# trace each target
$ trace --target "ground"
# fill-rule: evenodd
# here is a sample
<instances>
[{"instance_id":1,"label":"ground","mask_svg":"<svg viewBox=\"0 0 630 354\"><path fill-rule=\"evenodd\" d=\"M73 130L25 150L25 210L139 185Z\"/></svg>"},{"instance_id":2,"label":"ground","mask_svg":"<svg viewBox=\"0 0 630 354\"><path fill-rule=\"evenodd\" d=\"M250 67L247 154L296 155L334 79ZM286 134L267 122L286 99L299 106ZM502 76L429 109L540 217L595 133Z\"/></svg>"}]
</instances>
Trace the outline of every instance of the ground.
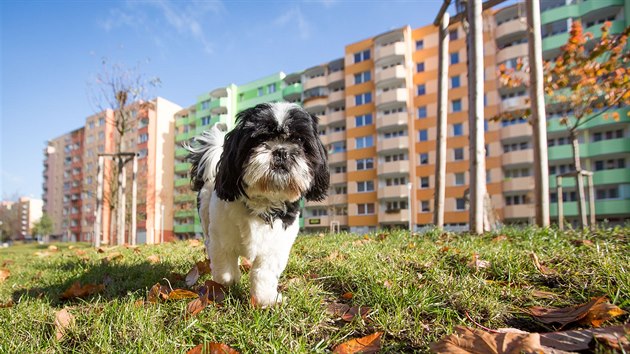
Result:
<instances>
[{"instance_id":1,"label":"ground","mask_svg":"<svg viewBox=\"0 0 630 354\"><path fill-rule=\"evenodd\" d=\"M369 234L305 235L298 237L280 283L287 302L272 309L259 309L250 305L248 277L230 289L223 303L212 303L195 316L187 315L188 300L173 300L150 303L146 301L149 290L156 283L177 288L196 290L210 275L203 275L195 286L187 287L183 275L205 257L203 246L182 242L153 246L105 248L101 254L86 244L55 244L57 250L49 250L47 245L18 245L0 250L0 267L11 273L0 285L0 315L0 352L96 352L181 353L207 341L224 343L244 353L289 352L329 352L340 343L378 331L383 332L382 352L427 352L430 344L451 333L456 325L475 327L474 322L489 328L513 327L529 331L550 331L554 328L538 323L522 311L532 305L560 307L584 303L596 296L607 296L612 303L628 311L630 307L630 228L603 229L585 233L527 228L509 229L481 236L434 231L419 235L398 231ZM76 281L85 284L105 285L104 290L81 299L60 300L60 295ZM326 310L332 302L370 308L347 322ZM55 315L64 307L74 318L73 324L65 329L61 339L56 341ZM609 322L613 324L628 322L625 314Z\"/></svg>"}]
</instances>

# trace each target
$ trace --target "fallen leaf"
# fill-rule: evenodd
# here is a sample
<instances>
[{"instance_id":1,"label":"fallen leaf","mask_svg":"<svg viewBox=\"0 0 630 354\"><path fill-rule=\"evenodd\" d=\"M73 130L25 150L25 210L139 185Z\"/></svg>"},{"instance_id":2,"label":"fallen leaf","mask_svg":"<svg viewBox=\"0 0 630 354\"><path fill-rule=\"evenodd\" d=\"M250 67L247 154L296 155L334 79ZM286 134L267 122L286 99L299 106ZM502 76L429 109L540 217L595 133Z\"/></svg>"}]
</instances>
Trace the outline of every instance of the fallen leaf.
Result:
<instances>
[{"instance_id":1,"label":"fallen leaf","mask_svg":"<svg viewBox=\"0 0 630 354\"><path fill-rule=\"evenodd\" d=\"M496 354L511 353L542 353L543 349L540 340L540 335L537 333L492 333L460 326L455 326L455 333L444 337L438 342L430 344L430 349L436 353L492 353Z\"/></svg>"},{"instance_id":2,"label":"fallen leaf","mask_svg":"<svg viewBox=\"0 0 630 354\"><path fill-rule=\"evenodd\" d=\"M244 273L248 273L252 267L252 263L246 258L245 257L241 257L240 270Z\"/></svg>"},{"instance_id":3,"label":"fallen leaf","mask_svg":"<svg viewBox=\"0 0 630 354\"><path fill-rule=\"evenodd\" d=\"M341 296L342 298L347 300L352 299L354 295L353 294L352 292L347 292L345 293Z\"/></svg>"},{"instance_id":4,"label":"fallen leaf","mask_svg":"<svg viewBox=\"0 0 630 354\"><path fill-rule=\"evenodd\" d=\"M546 291L538 290L533 290L531 294L533 294L531 295L538 298L549 299L554 299L558 297L558 295L554 293Z\"/></svg>"},{"instance_id":5,"label":"fallen leaf","mask_svg":"<svg viewBox=\"0 0 630 354\"><path fill-rule=\"evenodd\" d=\"M86 251L78 249L74 251L75 255L79 256L83 256L86 255Z\"/></svg>"},{"instance_id":6,"label":"fallen leaf","mask_svg":"<svg viewBox=\"0 0 630 354\"><path fill-rule=\"evenodd\" d=\"M533 261L535 266L540 273L544 275L552 275L557 273L553 270L540 263L538 258L536 254L532 252L530 255Z\"/></svg>"},{"instance_id":7,"label":"fallen leaf","mask_svg":"<svg viewBox=\"0 0 630 354\"><path fill-rule=\"evenodd\" d=\"M187 354L239 354L238 351L223 343L212 342L210 343L200 344L193 348L188 351Z\"/></svg>"},{"instance_id":8,"label":"fallen leaf","mask_svg":"<svg viewBox=\"0 0 630 354\"><path fill-rule=\"evenodd\" d=\"M185 281L186 285L190 287L197 283L198 280L200 276L199 271L197 265L194 265L187 274L185 278Z\"/></svg>"},{"instance_id":9,"label":"fallen leaf","mask_svg":"<svg viewBox=\"0 0 630 354\"><path fill-rule=\"evenodd\" d=\"M169 296L170 289L164 285L159 284L161 283L156 283L149 291L148 295L147 296L147 300L151 303L156 303L160 300L167 300Z\"/></svg>"},{"instance_id":10,"label":"fallen leaf","mask_svg":"<svg viewBox=\"0 0 630 354\"><path fill-rule=\"evenodd\" d=\"M77 248L73 245L69 245L71 246L68 246L68 250L73 250L71 249Z\"/></svg>"},{"instance_id":11,"label":"fallen leaf","mask_svg":"<svg viewBox=\"0 0 630 354\"><path fill-rule=\"evenodd\" d=\"M622 326L616 326L601 328L597 328L581 330L573 330L556 332L544 333L540 334L540 341L543 346L570 352L585 351L592 351L591 345L595 336L608 335L618 338L624 337L630 333L630 324L626 324Z\"/></svg>"},{"instance_id":12,"label":"fallen leaf","mask_svg":"<svg viewBox=\"0 0 630 354\"><path fill-rule=\"evenodd\" d=\"M196 264L197 267L200 275L210 274L211 273L211 269L210 260L207 259L203 261L198 261Z\"/></svg>"},{"instance_id":13,"label":"fallen leaf","mask_svg":"<svg viewBox=\"0 0 630 354\"><path fill-rule=\"evenodd\" d=\"M589 246L589 247L594 245L593 242L587 239L579 239L577 240L571 240L570 242L576 246Z\"/></svg>"},{"instance_id":14,"label":"fallen leaf","mask_svg":"<svg viewBox=\"0 0 630 354\"><path fill-rule=\"evenodd\" d=\"M378 241L382 241L386 239L386 238L390 235L385 233L381 233L379 234L378 234L376 238Z\"/></svg>"},{"instance_id":15,"label":"fallen leaf","mask_svg":"<svg viewBox=\"0 0 630 354\"><path fill-rule=\"evenodd\" d=\"M105 252L104 248L100 247L97 248L97 253L105 253Z\"/></svg>"},{"instance_id":16,"label":"fallen leaf","mask_svg":"<svg viewBox=\"0 0 630 354\"><path fill-rule=\"evenodd\" d=\"M198 239L189 239L188 241L188 245L191 247L197 247L202 246L202 244L200 240Z\"/></svg>"},{"instance_id":17,"label":"fallen leaf","mask_svg":"<svg viewBox=\"0 0 630 354\"><path fill-rule=\"evenodd\" d=\"M388 289L391 289L392 285L393 286L391 281L390 280L386 280L383 282L383 286Z\"/></svg>"},{"instance_id":18,"label":"fallen leaf","mask_svg":"<svg viewBox=\"0 0 630 354\"><path fill-rule=\"evenodd\" d=\"M358 314L362 319L366 319L367 316L371 310L369 307L353 306L346 313L341 316L342 320L349 322L353 321L353 320Z\"/></svg>"},{"instance_id":19,"label":"fallen leaf","mask_svg":"<svg viewBox=\"0 0 630 354\"><path fill-rule=\"evenodd\" d=\"M151 255L147 257L147 260L150 262L148 263L155 264L160 263L160 257L156 255Z\"/></svg>"},{"instance_id":20,"label":"fallen leaf","mask_svg":"<svg viewBox=\"0 0 630 354\"><path fill-rule=\"evenodd\" d=\"M212 280L206 280L204 284L200 290L201 293L206 292L209 300L219 303L223 301L227 292L226 288L222 285Z\"/></svg>"},{"instance_id":21,"label":"fallen leaf","mask_svg":"<svg viewBox=\"0 0 630 354\"><path fill-rule=\"evenodd\" d=\"M124 247L127 249L131 249L129 250L135 251L140 248L138 247L140 246L134 245L124 244Z\"/></svg>"},{"instance_id":22,"label":"fallen leaf","mask_svg":"<svg viewBox=\"0 0 630 354\"><path fill-rule=\"evenodd\" d=\"M188 303L187 308L187 313L192 316L195 316L209 304L209 300L206 292L206 294L201 295L196 299Z\"/></svg>"},{"instance_id":23,"label":"fallen leaf","mask_svg":"<svg viewBox=\"0 0 630 354\"><path fill-rule=\"evenodd\" d=\"M508 239L509 238L505 235L500 235L495 237L490 241L494 242L498 242L503 241Z\"/></svg>"},{"instance_id":24,"label":"fallen leaf","mask_svg":"<svg viewBox=\"0 0 630 354\"><path fill-rule=\"evenodd\" d=\"M33 254L41 258L51 256L52 254L51 252L47 251L38 251Z\"/></svg>"},{"instance_id":25,"label":"fallen leaf","mask_svg":"<svg viewBox=\"0 0 630 354\"><path fill-rule=\"evenodd\" d=\"M106 287L102 284L85 284L81 286L79 281L76 281L66 290L60 295L60 299L64 300L74 298L80 298L84 297L103 291Z\"/></svg>"},{"instance_id":26,"label":"fallen leaf","mask_svg":"<svg viewBox=\"0 0 630 354\"><path fill-rule=\"evenodd\" d=\"M328 261L343 260L345 257L340 252L335 250L336 251L331 252L326 258Z\"/></svg>"},{"instance_id":27,"label":"fallen leaf","mask_svg":"<svg viewBox=\"0 0 630 354\"><path fill-rule=\"evenodd\" d=\"M414 242L410 242L407 246L408 249L415 249L416 247L416 243Z\"/></svg>"},{"instance_id":28,"label":"fallen leaf","mask_svg":"<svg viewBox=\"0 0 630 354\"><path fill-rule=\"evenodd\" d=\"M177 300L184 299L197 298L198 294L189 290L181 289L175 289L168 294L168 299L171 300Z\"/></svg>"},{"instance_id":29,"label":"fallen leaf","mask_svg":"<svg viewBox=\"0 0 630 354\"><path fill-rule=\"evenodd\" d=\"M568 324L573 323L590 324L596 327L601 325L605 321L611 318L626 313L616 306L608 303L608 299L604 296L592 299L589 303L563 308L546 308L537 306L528 308L526 312L542 323L549 324L559 323L561 328Z\"/></svg>"},{"instance_id":30,"label":"fallen leaf","mask_svg":"<svg viewBox=\"0 0 630 354\"><path fill-rule=\"evenodd\" d=\"M486 268L490 267L491 262L479 259L479 254L477 253L473 253L472 260L468 264L468 266L476 271L480 269Z\"/></svg>"},{"instance_id":31,"label":"fallen leaf","mask_svg":"<svg viewBox=\"0 0 630 354\"><path fill-rule=\"evenodd\" d=\"M595 334L594 337L597 342L602 344L607 347L619 351L623 350L624 352L628 352L630 349L630 341L627 336L619 336L614 334L608 333L603 333L599 334Z\"/></svg>"},{"instance_id":32,"label":"fallen leaf","mask_svg":"<svg viewBox=\"0 0 630 354\"><path fill-rule=\"evenodd\" d=\"M14 260L9 260L11 259L3 261L1 266L0 267L4 268L5 267L8 265L10 265L14 263Z\"/></svg>"},{"instance_id":33,"label":"fallen leaf","mask_svg":"<svg viewBox=\"0 0 630 354\"><path fill-rule=\"evenodd\" d=\"M141 299L134 301L134 305L137 307L143 307L145 303L145 300Z\"/></svg>"},{"instance_id":34,"label":"fallen leaf","mask_svg":"<svg viewBox=\"0 0 630 354\"><path fill-rule=\"evenodd\" d=\"M14 303L12 299L9 299L8 301L4 303L0 303L0 308L9 308L14 306Z\"/></svg>"},{"instance_id":35,"label":"fallen leaf","mask_svg":"<svg viewBox=\"0 0 630 354\"><path fill-rule=\"evenodd\" d=\"M382 332L377 332L370 335L360 338L355 338L345 342L337 346L333 349L333 353L343 354L362 353L375 353L381 350L381 340Z\"/></svg>"},{"instance_id":36,"label":"fallen leaf","mask_svg":"<svg viewBox=\"0 0 630 354\"><path fill-rule=\"evenodd\" d=\"M48 250L51 252L56 252L58 251L58 247L54 245L50 245L49 247L48 245Z\"/></svg>"},{"instance_id":37,"label":"fallen leaf","mask_svg":"<svg viewBox=\"0 0 630 354\"><path fill-rule=\"evenodd\" d=\"M350 306L346 304L333 302L333 303L327 305L326 312L331 315L335 317L340 317L347 313L350 308Z\"/></svg>"},{"instance_id":38,"label":"fallen leaf","mask_svg":"<svg viewBox=\"0 0 630 354\"><path fill-rule=\"evenodd\" d=\"M55 314L55 319L54 323L56 331L56 338L59 342L65 334L67 329L74 323L74 316L68 312L66 308L64 308Z\"/></svg>"},{"instance_id":39,"label":"fallen leaf","mask_svg":"<svg viewBox=\"0 0 630 354\"><path fill-rule=\"evenodd\" d=\"M105 259L109 262L122 258L124 256L119 252L114 252L105 257Z\"/></svg>"},{"instance_id":40,"label":"fallen leaf","mask_svg":"<svg viewBox=\"0 0 630 354\"><path fill-rule=\"evenodd\" d=\"M4 282L4 281L10 277L11 273L9 269L0 269L0 283Z\"/></svg>"}]
</instances>

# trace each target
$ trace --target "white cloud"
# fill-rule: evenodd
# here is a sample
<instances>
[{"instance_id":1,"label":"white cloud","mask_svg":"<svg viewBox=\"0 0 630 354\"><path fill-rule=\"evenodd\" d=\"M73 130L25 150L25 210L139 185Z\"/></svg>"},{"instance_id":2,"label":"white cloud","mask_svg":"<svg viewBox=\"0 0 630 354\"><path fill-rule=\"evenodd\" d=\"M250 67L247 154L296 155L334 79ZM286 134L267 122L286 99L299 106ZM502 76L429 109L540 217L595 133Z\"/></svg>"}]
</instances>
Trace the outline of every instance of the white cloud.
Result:
<instances>
[{"instance_id":1,"label":"white cloud","mask_svg":"<svg viewBox=\"0 0 630 354\"><path fill-rule=\"evenodd\" d=\"M309 22L304 17L301 10L297 7L293 7L287 11L276 18L273 23L278 26L283 27L289 25L289 26L293 25L297 26L298 32L301 39L309 39L311 31L311 26Z\"/></svg>"}]
</instances>

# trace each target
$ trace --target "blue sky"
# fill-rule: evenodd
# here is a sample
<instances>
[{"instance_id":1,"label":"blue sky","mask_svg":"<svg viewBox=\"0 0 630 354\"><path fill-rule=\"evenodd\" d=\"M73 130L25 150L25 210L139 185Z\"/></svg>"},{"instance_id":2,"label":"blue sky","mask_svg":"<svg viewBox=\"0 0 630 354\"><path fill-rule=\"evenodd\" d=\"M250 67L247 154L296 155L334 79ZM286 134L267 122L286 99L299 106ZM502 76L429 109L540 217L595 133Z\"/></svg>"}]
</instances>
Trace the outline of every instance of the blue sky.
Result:
<instances>
[{"instance_id":1,"label":"blue sky","mask_svg":"<svg viewBox=\"0 0 630 354\"><path fill-rule=\"evenodd\" d=\"M162 85L153 90L153 96L161 96L185 107L195 102L197 96L214 88L232 83L241 84L279 71L294 72L343 56L345 45L409 24L414 28L432 23L442 0L390 1L242 1L61 1L5 0L0 3L1 25L0 82L0 198L5 199L20 195L42 198L43 150L47 141L84 125L85 118L98 110L90 103L88 86L100 70L101 57L130 66L140 63L141 71L149 77L160 77Z\"/></svg>"}]
</instances>

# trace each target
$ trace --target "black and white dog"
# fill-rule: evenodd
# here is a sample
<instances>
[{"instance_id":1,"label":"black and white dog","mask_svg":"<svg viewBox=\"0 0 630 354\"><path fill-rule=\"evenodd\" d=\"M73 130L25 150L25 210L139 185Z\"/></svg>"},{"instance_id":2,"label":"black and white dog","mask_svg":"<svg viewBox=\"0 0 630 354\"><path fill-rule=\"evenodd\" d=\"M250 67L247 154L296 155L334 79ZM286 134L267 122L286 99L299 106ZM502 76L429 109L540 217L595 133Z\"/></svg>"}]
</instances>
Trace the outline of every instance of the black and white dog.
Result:
<instances>
[{"instance_id":1,"label":"black and white dog","mask_svg":"<svg viewBox=\"0 0 630 354\"><path fill-rule=\"evenodd\" d=\"M238 282L241 275L237 257L242 256L252 261L250 294L252 303L258 306L265 307L282 301L282 296L277 292L278 280L287 264L289 253L299 229L299 203L301 198L311 201L320 201L326 197L329 184L329 175L326 151L318 135L318 118L310 114L297 105L288 103L258 104L237 114L235 128L226 134L216 125L195 139L193 146L185 146L189 151L188 160L192 163L191 178L193 190L198 191L197 206L205 237L205 244L211 263L213 280L227 286Z\"/></svg>"}]
</instances>

